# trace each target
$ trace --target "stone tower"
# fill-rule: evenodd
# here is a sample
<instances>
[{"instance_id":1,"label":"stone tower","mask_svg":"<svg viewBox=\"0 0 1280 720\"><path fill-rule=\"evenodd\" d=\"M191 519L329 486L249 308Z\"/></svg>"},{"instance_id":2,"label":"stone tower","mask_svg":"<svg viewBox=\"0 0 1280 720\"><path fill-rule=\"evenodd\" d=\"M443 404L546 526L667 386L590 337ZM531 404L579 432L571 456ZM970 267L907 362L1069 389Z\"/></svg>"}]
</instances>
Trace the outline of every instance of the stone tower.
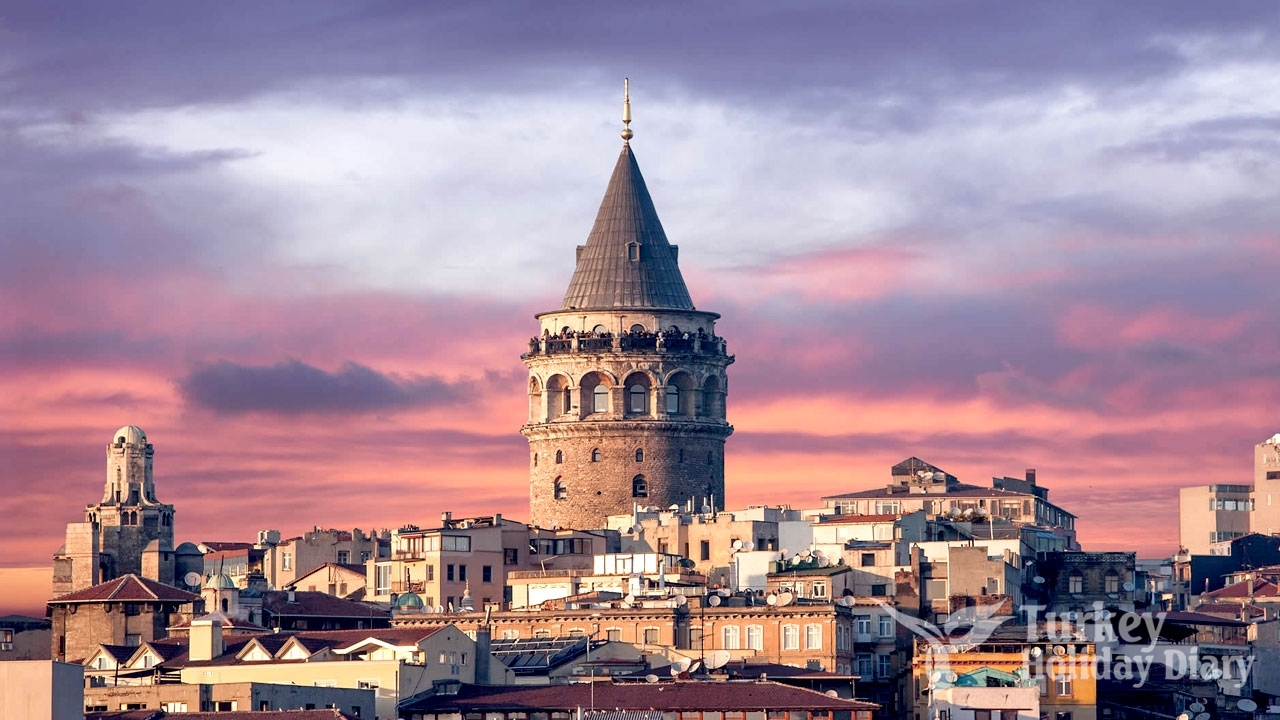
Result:
<instances>
[{"instance_id":1,"label":"stone tower","mask_svg":"<svg viewBox=\"0 0 1280 720\"><path fill-rule=\"evenodd\" d=\"M734 360L714 330L718 314L695 309L677 264L677 248L668 241L629 143L630 130L623 130L624 144L586 244L577 248L576 267L560 309L536 315L540 329L522 358L529 369L529 418L521 432L530 440L530 522L543 527L600 528L608 515L630 513L634 506L724 507L724 444L734 428L726 422L726 369Z\"/></svg>"},{"instance_id":2,"label":"stone tower","mask_svg":"<svg viewBox=\"0 0 1280 720\"><path fill-rule=\"evenodd\" d=\"M104 582L130 573L168 584L174 583L173 506L159 502L156 498L153 476L154 447L148 442L145 433L135 425L119 428L106 448L107 476L101 501L86 507L83 522L67 524L66 544L54 555L53 593L55 597Z\"/></svg>"}]
</instances>

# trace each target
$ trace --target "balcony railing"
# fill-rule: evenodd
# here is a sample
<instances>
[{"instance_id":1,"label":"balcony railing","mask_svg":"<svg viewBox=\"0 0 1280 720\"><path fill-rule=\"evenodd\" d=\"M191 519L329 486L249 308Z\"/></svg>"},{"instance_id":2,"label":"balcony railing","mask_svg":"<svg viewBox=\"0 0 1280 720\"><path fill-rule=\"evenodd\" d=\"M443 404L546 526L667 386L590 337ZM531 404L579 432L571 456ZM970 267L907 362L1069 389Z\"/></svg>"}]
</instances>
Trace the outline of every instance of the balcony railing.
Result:
<instances>
[{"instance_id":1,"label":"balcony railing","mask_svg":"<svg viewBox=\"0 0 1280 720\"><path fill-rule=\"evenodd\" d=\"M641 335L625 334L611 337L587 336L530 338L528 351L523 357L528 357L585 352L590 353L615 352L651 352L714 355L723 356L727 354L727 347L723 338L708 336L659 336L651 334Z\"/></svg>"}]
</instances>

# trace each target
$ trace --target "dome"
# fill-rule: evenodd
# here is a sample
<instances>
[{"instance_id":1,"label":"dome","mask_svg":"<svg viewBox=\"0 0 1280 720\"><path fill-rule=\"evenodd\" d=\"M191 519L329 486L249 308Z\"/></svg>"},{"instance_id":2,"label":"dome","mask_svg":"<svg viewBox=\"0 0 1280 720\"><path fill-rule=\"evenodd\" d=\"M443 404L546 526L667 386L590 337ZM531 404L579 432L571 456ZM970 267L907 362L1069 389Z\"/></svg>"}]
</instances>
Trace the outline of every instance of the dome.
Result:
<instances>
[{"instance_id":1,"label":"dome","mask_svg":"<svg viewBox=\"0 0 1280 720\"><path fill-rule=\"evenodd\" d=\"M226 574L221 573L217 575L211 576L204 586L207 589L237 589L235 582Z\"/></svg>"},{"instance_id":2,"label":"dome","mask_svg":"<svg viewBox=\"0 0 1280 720\"><path fill-rule=\"evenodd\" d=\"M175 550L176 554L189 555L201 555L203 554L196 545L190 542L182 542Z\"/></svg>"},{"instance_id":3,"label":"dome","mask_svg":"<svg viewBox=\"0 0 1280 720\"><path fill-rule=\"evenodd\" d=\"M128 425L117 430L112 439L112 444L125 444L142 445L146 444L146 436L144 431L139 427L132 425Z\"/></svg>"},{"instance_id":4,"label":"dome","mask_svg":"<svg viewBox=\"0 0 1280 720\"><path fill-rule=\"evenodd\" d=\"M416 608L420 609L425 607L425 603L419 595L413 592L408 592L396 597L395 606L398 609Z\"/></svg>"}]
</instances>

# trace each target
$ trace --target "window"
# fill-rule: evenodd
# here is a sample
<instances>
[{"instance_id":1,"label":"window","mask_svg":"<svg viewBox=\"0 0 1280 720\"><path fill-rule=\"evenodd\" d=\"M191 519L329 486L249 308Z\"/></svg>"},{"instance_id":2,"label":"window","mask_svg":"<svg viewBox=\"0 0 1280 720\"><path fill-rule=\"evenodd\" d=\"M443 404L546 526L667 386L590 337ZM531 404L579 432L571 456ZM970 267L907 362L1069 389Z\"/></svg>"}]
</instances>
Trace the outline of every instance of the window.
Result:
<instances>
[{"instance_id":1,"label":"window","mask_svg":"<svg viewBox=\"0 0 1280 720\"><path fill-rule=\"evenodd\" d=\"M822 626L818 624L808 624L805 628L805 648L808 650L817 650L822 648Z\"/></svg>"},{"instance_id":2,"label":"window","mask_svg":"<svg viewBox=\"0 0 1280 720\"><path fill-rule=\"evenodd\" d=\"M647 410L647 394L645 386L638 385L633 385L628 388L628 407L630 413L645 413Z\"/></svg>"},{"instance_id":3,"label":"window","mask_svg":"<svg viewBox=\"0 0 1280 720\"><path fill-rule=\"evenodd\" d=\"M138 647L141 643L141 636L138 634L126 634L125 639L125 645L129 647Z\"/></svg>"},{"instance_id":4,"label":"window","mask_svg":"<svg viewBox=\"0 0 1280 720\"><path fill-rule=\"evenodd\" d=\"M434 564L425 564L425 580L428 582L434 582L435 578L435 574L434 570L435 568Z\"/></svg>"},{"instance_id":5,"label":"window","mask_svg":"<svg viewBox=\"0 0 1280 720\"><path fill-rule=\"evenodd\" d=\"M850 632L849 628L842 624L836 626L836 638L837 650L847 650L850 646Z\"/></svg>"},{"instance_id":6,"label":"window","mask_svg":"<svg viewBox=\"0 0 1280 720\"><path fill-rule=\"evenodd\" d=\"M974 720L992 720L991 715L991 710L987 709L974 709Z\"/></svg>"},{"instance_id":7,"label":"window","mask_svg":"<svg viewBox=\"0 0 1280 720\"><path fill-rule=\"evenodd\" d=\"M554 499L559 500L563 500L567 498L567 487L560 477L557 477L554 481L553 487L554 489Z\"/></svg>"},{"instance_id":8,"label":"window","mask_svg":"<svg viewBox=\"0 0 1280 720\"><path fill-rule=\"evenodd\" d=\"M283 552L281 559L281 568L284 570L293 570L293 554L290 552Z\"/></svg>"},{"instance_id":9,"label":"window","mask_svg":"<svg viewBox=\"0 0 1280 720\"><path fill-rule=\"evenodd\" d=\"M501 639L506 640L518 639L520 635L518 630L510 629L505 629L501 631Z\"/></svg>"},{"instance_id":10,"label":"window","mask_svg":"<svg viewBox=\"0 0 1280 720\"><path fill-rule=\"evenodd\" d=\"M126 603L124 606L125 615L130 616L135 616L139 614L140 610L138 604L134 603Z\"/></svg>"},{"instance_id":11,"label":"window","mask_svg":"<svg viewBox=\"0 0 1280 720\"><path fill-rule=\"evenodd\" d=\"M614 628L606 630L606 639L610 642L621 642L621 630L617 628Z\"/></svg>"},{"instance_id":12,"label":"window","mask_svg":"<svg viewBox=\"0 0 1280 720\"><path fill-rule=\"evenodd\" d=\"M707 539L700 542L700 559L705 561L710 559L710 543Z\"/></svg>"},{"instance_id":13,"label":"window","mask_svg":"<svg viewBox=\"0 0 1280 720\"><path fill-rule=\"evenodd\" d=\"M1119 593L1120 587L1119 576L1113 571L1108 571L1105 576L1105 592L1110 593Z\"/></svg>"},{"instance_id":14,"label":"window","mask_svg":"<svg viewBox=\"0 0 1280 720\"><path fill-rule=\"evenodd\" d=\"M659 640L659 628L655 627L649 627L644 629L643 636L643 642L646 644L658 644Z\"/></svg>"},{"instance_id":15,"label":"window","mask_svg":"<svg viewBox=\"0 0 1280 720\"><path fill-rule=\"evenodd\" d=\"M593 391L593 412L600 413L608 412L609 406L609 389L601 384L597 384Z\"/></svg>"},{"instance_id":16,"label":"window","mask_svg":"<svg viewBox=\"0 0 1280 720\"><path fill-rule=\"evenodd\" d=\"M799 650L799 646L800 629L798 625L790 624L782 626L782 650Z\"/></svg>"},{"instance_id":17,"label":"window","mask_svg":"<svg viewBox=\"0 0 1280 720\"><path fill-rule=\"evenodd\" d=\"M878 624L879 636L883 638L894 637L894 625L893 618L888 615L881 615L878 619Z\"/></svg>"},{"instance_id":18,"label":"window","mask_svg":"<svg viewBox=\"0 0 1280 720\"><path fill-rule=\"evenodd\" d=\"M1018 720L1018 710L1011 710L1005 709L1000 711L1000 720Z\"/></svg>"},{"instance_id":19,"label":"window","mask_svg":"<svg viewBox=\"0 0 1280 720\"><path fill-rule=\"evenodd\" d=\"M887 584L873 584L871 587L871 596L882 597L887 595Z\"/></svg>"},{"instance_id":20,"label":"window","mask_svg":"<svg viewBox=\"0 0 1280 720\"><path fill-rule=\"evenodd\" d=\"M811 589L811 596L815 598L825 598L827 594L826 582L822 581L813 581Z\"/></svg>"},{"instance_id":21,"label":"window","mask_svg":"<svg viewBox=\"0 0 1280 720\"><path fill-rule=\"evenodd\" d=\"M740 628L737 626L725 626L722 630L722 648L728 650L735 650L740 649Z\"/></svg>"},{"instance_id":22,"label":"window","mask_svg":"<svg viewBox=\"0 0 1280 720\"><path fill-rule=\"evenodd\" d=\"M494 580L492 580L493 571L492 566L484 565L482 568L482 577L481 579L483 583L490 583Z\"/></svg>"},{"instance_id":23,"label":"window","mask_svg":"<svg viewBox=\"0 0 1280 720\"><path fill-rule=\"evenodd\" d=\"M1073 693L1073 681L1071 675L1060 675L1056 677L1055 688L1056 695L1060 697L1070 697Z\"/></svg>"},{"instance_id":24,"label":"window","mask_svg":"<svg viewBox=\"0 0 1280 720\"><path fill-rule=\"evenodd\" d=\"M602 458L602 451L598 448L594 448L591 453L591 462L596 463L601 462Z\"/></svg>"},{"instance_id":25,"label":"window","mask_svg":"<svg viewBox=\"0 0 1280 720\"><path fill-rule=\"evenodd\" d=\"M13 645L14 631L11 629L0 629L0 650L13 650ZM100 663L104 662L105 658L99 658Z\"/></svg>"},{"instance_id":26,"label":"window","mask_svg":"<svg viewBox=\"0 0 1280 720\"><path fill-rule=\"evenodd\" d=\"M892 672L892 656L886 653L877 655L877 676L880 678L887 678L891 676Z\"/></svg>"},{"instance_id":27,"label":"window","mask_svg":"<svg viewBox=\"0 0 1280 720\"><path fill-rule=\"evenodd\" d=\"M746 628L746 649L762 651L764 649L763 636L763 626L757 625L753 625Z\"/></svg>"},{"instance_id":28,"label":"window","mask_svg":"<svg viewBox=\"0 0 1280 720\"><path fill-rule=\"evenodd\" d=\"M638 243L628 243L628 252L629 260L634 261L640 261L640 247Z\"/></svg>"},{"instance_id":29,"label":"window","mask_svg":"<svg viewBox=\"0 0 1280 720\"><path fill-rule=\"evenodd\" d=\"M871 615L857 615L855 618L855 631L858 636L867 636L871 635Z\"/></svg>"},{"instance_id":30,"label":"window","mask_svg":"<svg viewBox=\"0 0 1280 720\"><path fill-rule=\"evenodd\" d=\"M642 475L638 475L633 478L633 497L640 498L647 498L649 493L646 478Z\"/></svg>"},{"instance_id":31,"label":"window","mask_svg":"<svg viewBox=\"0 0 1280 720\"><path fill-rule=\"evenodd\" d=\"M856 674L862 677L871 677L874 672L874 660L872 654L859 654L856 658Z\"/></svg>"},{"instance_id":32,"label":"window","mask_svg":"<svg viewBox=\"0 0 1280 720\"><path fill-rule=\"evenodd\" d=\"M637 449L635 452L635 462L643 462L644 458L644 453L643 449Z\"/></svg>"},{"instance_id":33,"label":"window","mask_svg":"<svg viewBox=\"0 0 1280 720\"><path fill-rule=\"evenodd\" d=\"M1069 574L1068 581L1068 592L1072 594L1079 594L1083 592L1083 577L1079 572L1073 571Z\"/></svg>"},{"instance_id":34,"label":"window","mask_svg":"<svg viewBox=\"0 0 1280 720\"><path fill-rule=\"evenodd\" d=\"M467 573L467 565L463 564L458 565L458 582L466 582L468 578Z\"/></svg>"},{"instance_id":35,"label":"window","mask_svg":"<svg viewBox=\"0 0 1280 720\"><path fill-rule=\"evenodd\" d=\"M446 567L446 581L451 582L455 581L455 564L448 564Z\"/></svg>"},{"instance_id":36,"label":"window","mask_svg":"<svg viewBox=\"0 0 1280 720\"><path fill-rule=\"evenodd\" d=\"M671 415L678 415L680 412L680 395L679 388L675 386L667 386L665 391L666 407L666 412Z\"/></svg>"},{"instance_id":37,"label":"window","mask_svg":"<svg viewBox=\"0 0 1280 720\"><path fill-rule=\"evenodd\" d=\"M555 464L562 464L564 459L563 451L557 449L555 456Z\"/></svg>"},{"instance_id":38,"label":"window","mask_svg":"<svg viewBox=\"0 0 1280 720\"><path fill-rule=\"evenodd\" d=\"M391 566L388 564L379 564L375 566L375 593L379 595L384 595L390 592L391 582Z\"/></svg>"},{"instance_id":39,"label":"window","mask_svg":"<svg viewBox=\"0 0 1280 720\"><path fill-rule=\"evenodd\" d=\"M861 553L860 564L865 567L875 566L875 553Z\"/></svg>"}]
</instances>

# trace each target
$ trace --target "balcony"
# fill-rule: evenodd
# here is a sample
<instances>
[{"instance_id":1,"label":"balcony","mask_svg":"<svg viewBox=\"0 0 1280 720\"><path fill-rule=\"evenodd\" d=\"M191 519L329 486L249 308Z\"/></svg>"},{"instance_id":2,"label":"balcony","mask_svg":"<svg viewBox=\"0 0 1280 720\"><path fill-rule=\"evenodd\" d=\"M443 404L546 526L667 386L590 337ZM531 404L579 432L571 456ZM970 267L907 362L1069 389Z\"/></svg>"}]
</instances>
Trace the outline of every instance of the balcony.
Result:
<instances>
[{"instance_id":1,"label":"balcony","mask_svg":"<svg viewBox=\"0 0 1280 720\"><path fill-rule=\"evenodd\" d=\"M522 358L579 353L634 352L650 352L720 356L727 356L727 347L723 338L711 336L686 336L646 334L607 336L595 336L588 334L570 337L555 336L529 339L529 351Z\"/></svg>"},{"instance_id":2,"label":"balcony","mask_svg":"<svg viewBox=\"0 0 1280 720\"><path fill-rule=\"evenodd\" d=\"M412 592L419 593L424 590L424 582L418 581L414 582L394 581L391 584L391 592L397 593Z\"/></svg>"}]
</instances>

